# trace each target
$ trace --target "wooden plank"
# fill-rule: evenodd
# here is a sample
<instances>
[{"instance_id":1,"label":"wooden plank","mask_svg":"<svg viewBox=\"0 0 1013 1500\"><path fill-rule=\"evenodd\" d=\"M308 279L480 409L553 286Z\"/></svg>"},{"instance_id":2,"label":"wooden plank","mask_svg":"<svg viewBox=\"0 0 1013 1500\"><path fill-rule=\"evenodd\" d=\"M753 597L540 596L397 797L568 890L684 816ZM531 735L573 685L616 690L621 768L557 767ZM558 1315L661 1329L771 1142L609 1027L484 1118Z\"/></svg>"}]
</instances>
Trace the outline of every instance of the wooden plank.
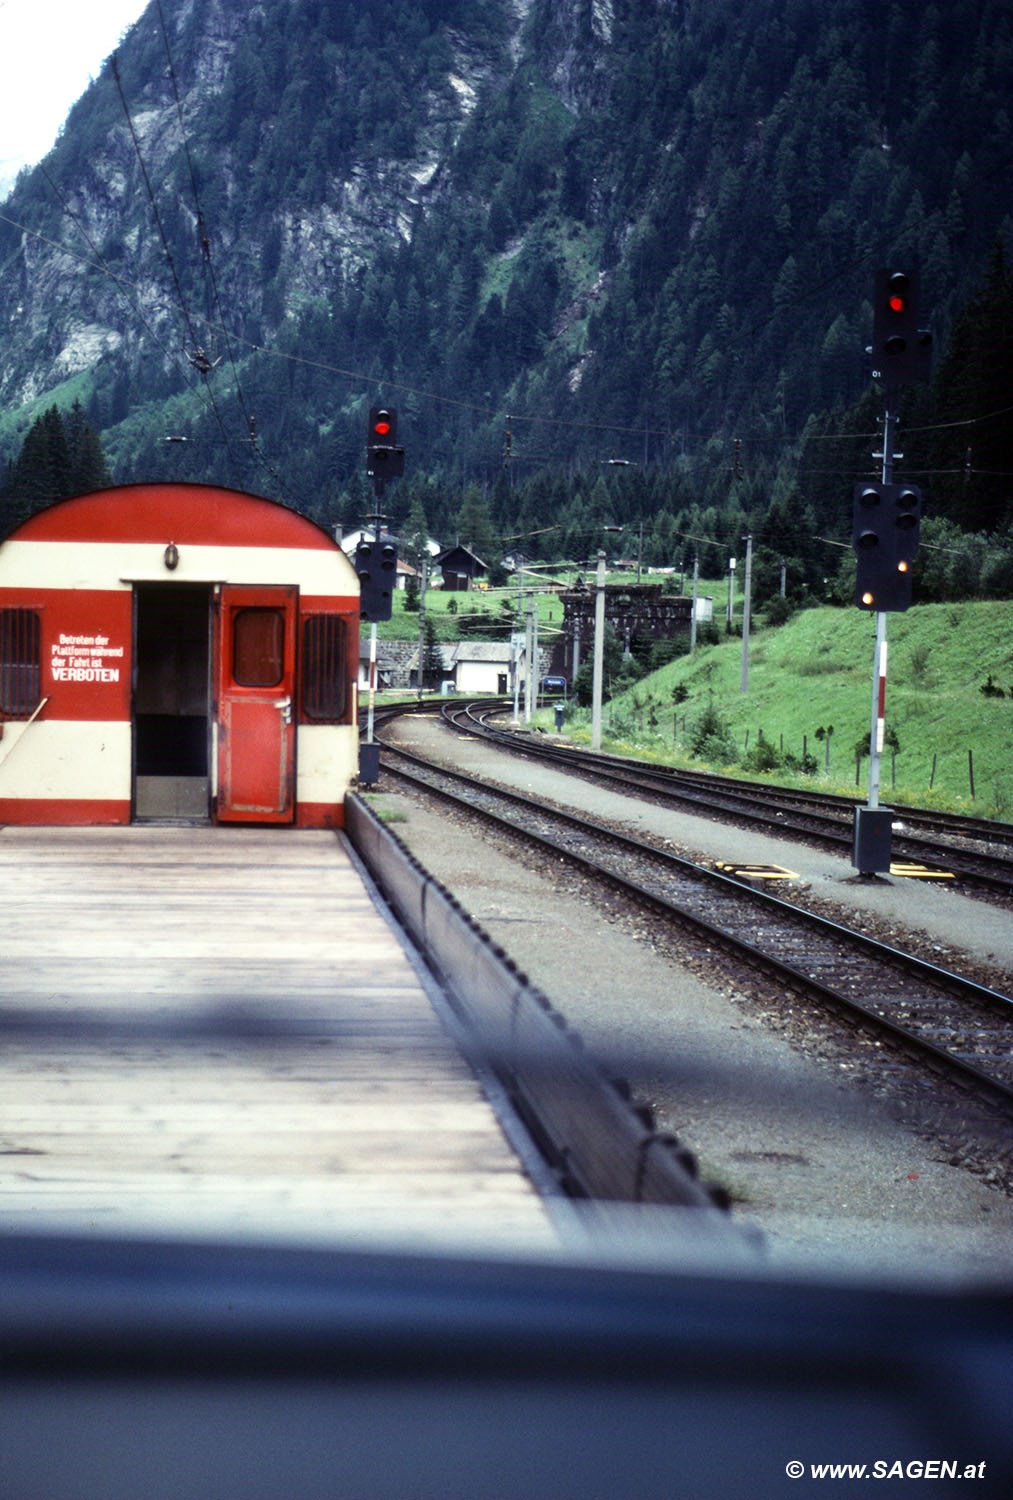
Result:
<instances>
[{"instance_id":1,"label":"wooden plank","mask_svg":"<svg viewBox=\"0 0 1013 1500\"><path fill-rule=\"evenodd\" d=\"M321 1223L362 1226L371 1218L384 1229L428 1216L441 1223L484 1220L551 1240L550 1224L468 1065L461 1059L411 966L333 834L290 830L156 829L0 830L0 1027L8 1025L0 1066L0 1214L94 1222L190 1220L226 1229L269 1222L294 1234Z\"/></svg>"}]
</instances>

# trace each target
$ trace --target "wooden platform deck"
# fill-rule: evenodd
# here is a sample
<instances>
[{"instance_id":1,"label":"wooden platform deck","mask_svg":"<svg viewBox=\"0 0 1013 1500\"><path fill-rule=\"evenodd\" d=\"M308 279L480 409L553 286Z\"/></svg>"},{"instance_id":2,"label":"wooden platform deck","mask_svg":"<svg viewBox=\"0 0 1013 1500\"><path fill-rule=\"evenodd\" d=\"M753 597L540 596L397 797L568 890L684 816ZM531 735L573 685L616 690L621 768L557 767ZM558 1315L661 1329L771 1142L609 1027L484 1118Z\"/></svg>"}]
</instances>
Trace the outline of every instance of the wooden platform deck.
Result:
<instances>
[{"instance_id":1,"label":"wooden platform deck","mask_svg":"<svg viewBox=\"0 0 1013 1500\"><path fill-rule=\"evenodd\" d=\"M145 1229L280 1235L348 1241L494 1234L551 1244L555 1233L469 1065L463 1061L414 970L334 833L138 826L124 829L0 829L0 1222L112 1232Z\"/></svg>"}]
</instances>

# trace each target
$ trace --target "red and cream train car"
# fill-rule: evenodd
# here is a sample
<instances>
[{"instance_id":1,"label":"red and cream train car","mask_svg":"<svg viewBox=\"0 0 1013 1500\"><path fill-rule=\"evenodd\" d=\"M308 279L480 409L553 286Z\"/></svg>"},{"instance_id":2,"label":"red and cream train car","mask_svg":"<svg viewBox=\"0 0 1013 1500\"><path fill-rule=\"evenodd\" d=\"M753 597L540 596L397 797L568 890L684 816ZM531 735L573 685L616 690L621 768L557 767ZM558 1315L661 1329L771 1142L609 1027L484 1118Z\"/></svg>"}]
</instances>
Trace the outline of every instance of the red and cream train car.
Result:
<instances>
[{"instance_id":1,"label":"red and cream train car","mask_svg":"<svg viewBox=\"0 0 1013 1500\"><path fill-rule=\"evenodd\" d=\"M359 588L355 571L331 536L298 513L260 497L212 486L157 483L111 488L58 502L20 525L0 546L0 822L26 824L115 824L163 818L320 827L343 826L345 790L357 770L356 682Z\"/></svg>"}]
</instances>

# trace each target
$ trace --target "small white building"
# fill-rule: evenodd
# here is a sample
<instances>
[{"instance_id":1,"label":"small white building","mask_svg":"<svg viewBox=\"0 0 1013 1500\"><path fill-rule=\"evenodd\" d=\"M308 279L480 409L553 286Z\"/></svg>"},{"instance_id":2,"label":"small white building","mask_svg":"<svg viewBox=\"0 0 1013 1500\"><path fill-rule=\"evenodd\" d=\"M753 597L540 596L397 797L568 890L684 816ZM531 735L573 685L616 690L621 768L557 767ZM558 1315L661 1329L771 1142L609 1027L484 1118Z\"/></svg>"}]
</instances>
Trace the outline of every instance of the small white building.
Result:
<instances>
[{"instance_id":1,"label":"small white building","mask_svg":"<svg viewBox=\"0 0 1013 1500\"><path fill-rule=\"evenodd\" d=\"M440 683L426 684L447 693L458 693L464 695L507 695L514 689L511 669L513 650L510 642L481 642L459 641L439 643L438 647L443 663ZM418 654L417 648L412 654L408 663L408 685L413 687L417 684Z\"/></svg>"},{"instance_id":2,"label":"small white building","mask_svg":"<svg viewBox=\"0 0 1013 1500\"><path fill-rule=\"evenodd\" d=\"M442 665L439 680L426 682L427 690L466 695L507 695L513 692L514 684L512 669L514 647L510 641L462 641L437 643ZM417 686L419 653L417 641L378 641L376 689L413 689ZM360 639L359 656L359 687L364 690L369 686L369 638L364 634ZM547 653L540 651L540 677L547 668Z\"/></svg>"},{"instance_id":3,"label":"small white building","mask_svg":"<svg viewBox=\"0 0 1013 1500\"><path fill-rule=\"evenodd\" d=\"M511 665L513 657L513 648L510 641L482 642L462 641L443 645L443 651L446 675L453 682L454 690L462 694L506 694L512 691Z\"/></svg>"}]
</instances>

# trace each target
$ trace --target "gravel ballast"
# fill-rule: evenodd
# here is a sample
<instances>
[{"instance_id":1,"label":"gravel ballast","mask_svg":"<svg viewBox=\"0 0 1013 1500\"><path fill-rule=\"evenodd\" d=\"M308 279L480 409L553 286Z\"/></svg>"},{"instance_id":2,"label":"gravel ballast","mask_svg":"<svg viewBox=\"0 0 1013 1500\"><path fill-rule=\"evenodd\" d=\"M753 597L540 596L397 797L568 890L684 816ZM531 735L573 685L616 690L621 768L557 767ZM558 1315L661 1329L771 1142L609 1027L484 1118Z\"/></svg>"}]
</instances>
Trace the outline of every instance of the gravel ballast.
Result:
<instances>
[{"instance_id":1,"label":"gravel ballast","mask_svg":"<svg viewBox=\"0 0 1013 1500\"><path fill-rule=\"evenodd\" d=\"M937 1100L931 1084L892 1083L881 1050L824 1019L792 997L772 994L707 951L669 937L650 919L597 892L562 863L548 870L543 859L506 843L382 775L373 803L410 849L545 994L589 1044L629 1077L637 1097L653 1106L660 1127L674 1132L698 1157L702 1177L720 1182L732 1195L734 1215L762 1230L771 1261L849 1270L912 1267L1008 1277L1013 1261L1013 1206L1006 1169L961 1126L952 1103ZM846 921L903 934L912 927L938 963L958 969L964 951L994 980L1013 971L1013 915L906 878L859 885L849 864L832 855L637 801L510 755L422 717L399 721L387 736L453 766L643 833L650 832L701 858L782 865L796 873L796 886Z\"/></svg>"}]
</instances>

